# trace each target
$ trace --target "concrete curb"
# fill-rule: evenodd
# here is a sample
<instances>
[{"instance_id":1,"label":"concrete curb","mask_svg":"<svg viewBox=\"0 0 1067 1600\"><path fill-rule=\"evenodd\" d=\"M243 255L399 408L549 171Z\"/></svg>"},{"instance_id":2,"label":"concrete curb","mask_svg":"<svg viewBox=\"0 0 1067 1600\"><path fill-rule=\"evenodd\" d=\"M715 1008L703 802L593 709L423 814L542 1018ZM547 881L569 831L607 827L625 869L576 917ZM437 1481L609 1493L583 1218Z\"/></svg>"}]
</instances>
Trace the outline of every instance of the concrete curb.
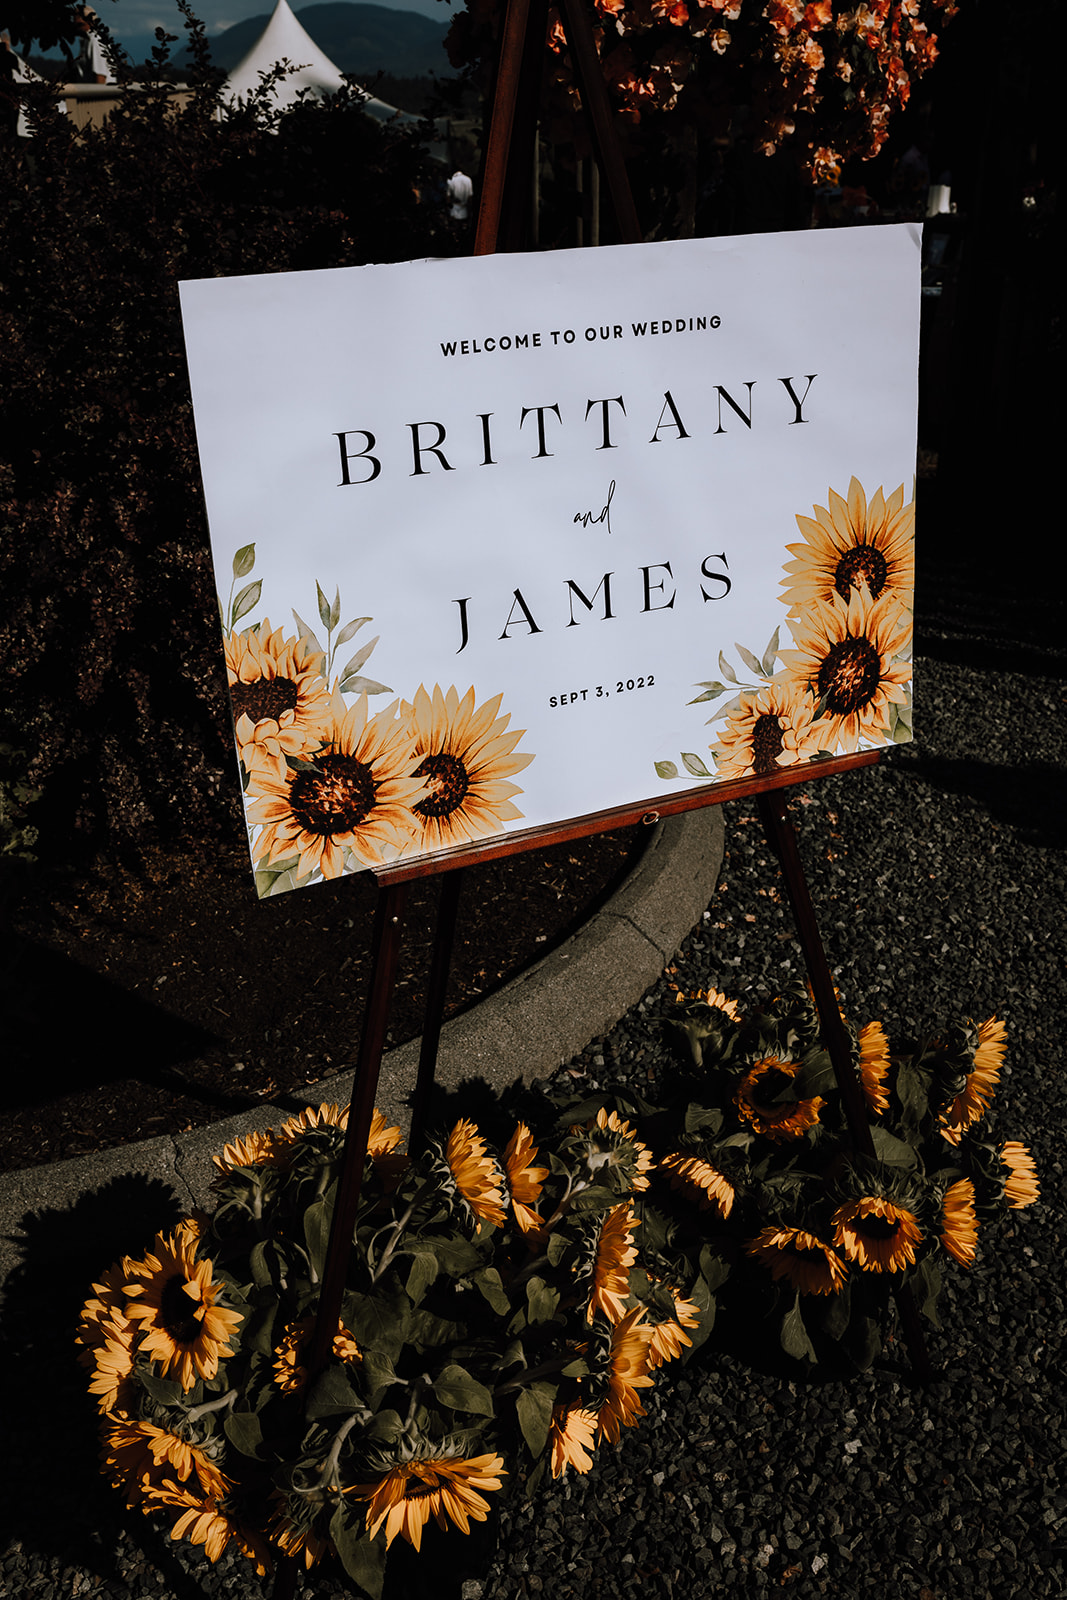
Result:
<instances>
[{"instance_id":1,"label":"concrete curb","mask_svg":"<svg viewBox=\"0 0 1067 1600\"><path fill-rule=\"evenodd\" d=\"M714 891L724 850L724 824L720 806L712 806L659 822L640 860L612 899L564 944L490 998L443 1027L435 1081L450 1091L473 1079L501 1090L519 1077L543 1078L581 1051L590 1040L608 1031L655 981L700 918ZM141 1176L171 1185L185 1208L208 1205L213 1153L235 1137L279 1124L286 1114L268 1103L229 1119L176 1137L163 1136L43 1167L23 1169L0 1176L0 1283L4 1283L21 1259L20 1236L26 1214L75 1206L80 1198L122 1177ZM407 1099L415 1080L420 1041L416 1040L384 1055L377 1103L390 1121L408 1126ZM292 1096L301 1103L347 1102L352 1091L351 1067Z\"/></svg>"}]
</instances>

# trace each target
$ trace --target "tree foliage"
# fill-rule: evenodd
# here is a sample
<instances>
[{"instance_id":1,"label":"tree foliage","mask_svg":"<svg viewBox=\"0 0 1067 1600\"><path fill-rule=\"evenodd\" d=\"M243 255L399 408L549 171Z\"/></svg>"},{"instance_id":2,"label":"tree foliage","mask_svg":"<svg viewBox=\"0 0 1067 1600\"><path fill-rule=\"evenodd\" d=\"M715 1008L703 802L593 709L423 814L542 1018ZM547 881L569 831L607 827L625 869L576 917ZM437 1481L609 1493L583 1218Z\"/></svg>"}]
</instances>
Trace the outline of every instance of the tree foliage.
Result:
<instances>
[{"instance_id":1,"label":"tree foliage","mask_svg":"<svg viewBox=\"0 0 1067 1600\"><path fill-rule=\"evenodd\" d=\"M234 111L223 109L199 24L186 14L197 63L192 94L179 106L162 81L122 85L118 107L102 128L79 132L58 112L48 84L32 85L25 97L33 131L30 140L0 142L7 217L0 244L0 379L10 418L0 470L0 648L7 684L0 720L1 784L42 791L37 810L42 858L62 859L78 844L209 831L238 817L216 604L194 436L177 291L178 280L399 260L448 250L422 201L435 178L416 134L376 122L362 113L357 91L273 112L268 88ZM165 67L170 42L161 32L155 66Z\"/></svg>"}]
</instances>

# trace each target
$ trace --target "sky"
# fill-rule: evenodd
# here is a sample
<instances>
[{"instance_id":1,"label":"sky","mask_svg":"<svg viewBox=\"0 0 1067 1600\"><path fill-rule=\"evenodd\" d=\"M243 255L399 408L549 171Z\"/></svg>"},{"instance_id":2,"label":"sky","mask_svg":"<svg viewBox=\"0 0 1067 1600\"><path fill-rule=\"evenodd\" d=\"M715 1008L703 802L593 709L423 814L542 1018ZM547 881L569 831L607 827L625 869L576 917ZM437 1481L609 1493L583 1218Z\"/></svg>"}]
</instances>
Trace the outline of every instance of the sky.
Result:
<instances>
[{"instance_id":1,"label":"sky","mask_svg":"<svg viewBox=\"0 0 1067 1600\"><path fill-rule=\"evenodd\" d=\"M162 26L170 33L181 35L183 31L182 17L172 0L92 0L102 20L121 43L126 37L151 35L157 26ZM247 17L270 15L276 0L193 0L193 11L206 25L209 38ZM409 10L445 23L453 9L443 0L367 0L389 9ZM288 0L293 9L298 15L311 0Z\"/></svg>"}]
</instances>

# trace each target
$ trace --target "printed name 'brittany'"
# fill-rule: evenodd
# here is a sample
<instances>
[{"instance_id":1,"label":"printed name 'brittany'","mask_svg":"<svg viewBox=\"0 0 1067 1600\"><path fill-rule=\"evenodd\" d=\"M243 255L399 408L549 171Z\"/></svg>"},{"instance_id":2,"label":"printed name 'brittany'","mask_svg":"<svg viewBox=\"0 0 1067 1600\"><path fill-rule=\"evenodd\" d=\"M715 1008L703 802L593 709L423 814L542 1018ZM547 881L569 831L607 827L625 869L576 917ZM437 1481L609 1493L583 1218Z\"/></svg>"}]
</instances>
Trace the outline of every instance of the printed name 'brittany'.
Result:
<instances>
[{"instance_id":1,"label":"printed name 'brittany'","mask_svg":"<svg viewBox=\"0 0 1067 1600\"><path fill-rule=\"evenodd\" d=\"M455 471L459 465L495 466L494 436L507 422L493 422L496 412L476 413L473 425L449 434L444 422L432 419L407 423L402 457L411 462L410 478L437 471ZM358 428L337 431L341 477L338 487L370 484L380 477L387 454L391 470L396 458L379 445L375 432ZM701 430L693 419L704 410L695 397L682 397L681 407L669 389L647 409L644 426L654 423L646 443L681 442L699 436ZM571 424L558 402L522 406L516 425L521 436L530 440L533 459L551 458L559 430ZM611 433L620 416L630 418L623 395L587 400L581 422L598 451L619 448ZM716 423L711 436L727 433L732 414L751 431L757 414L756 379L739 386L748 392L743 402L720 384L713 384L710 418ZM800 394L794 377L781 377L770 392L776 399L767 406L770 420L795 425L811 421L804 411L816 374L807 374Z\"/></svg>"}]
</instances>

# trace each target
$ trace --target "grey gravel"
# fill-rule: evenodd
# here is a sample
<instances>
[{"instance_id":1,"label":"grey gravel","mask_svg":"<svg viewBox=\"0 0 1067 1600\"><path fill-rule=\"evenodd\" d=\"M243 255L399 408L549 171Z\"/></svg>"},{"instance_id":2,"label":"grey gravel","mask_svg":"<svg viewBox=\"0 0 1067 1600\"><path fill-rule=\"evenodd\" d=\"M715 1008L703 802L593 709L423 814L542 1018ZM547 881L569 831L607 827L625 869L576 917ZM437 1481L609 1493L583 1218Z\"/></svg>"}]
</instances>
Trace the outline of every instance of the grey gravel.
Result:
<instances>
[{"instance_id":1,"label":"grey gravel","mask_svg":"<svg viewBox=\"0 0 1067 1600\"><path fill-rule=\"evenodd\" d=\"M937 1381L919 1388L898 1342L870 1372L847 1381L812 1377L724 1341L650 1390L644 1423L599 1455L590 1475L552 1485L474 1535L432 1544L422 1566L397 1562L386 1587L389 1600L509 1600L543 1594L558 1600L777 1595L874 1600L1059 1600L1067 1591L1067 1398L1064 1387L1064 922L1064 700L1067 688L1059 615L1041 594L981 589L946 559L929 558L921 570L917 609L916 744L894 750L879 768L814 784L790 805L831 964L849 1014L860 1022L879 1016L896 1037L957 1013L1006 1018L1011 1043L992 1128L1031 1146L1042 1182L1041 1202L984 1237L975 1269L948 1277L939 1329L928 1334ZM6 1388L1 1497L11 1535L0 1558L0 1595L37 1600L85 1595L127 1600L258 1599L271 1593L236 1556L212 1565L121 1505L96 1474L93 1414L70 1354L70 1331L84 1283L76 1271L79 1230L101 1227L99 1215L68 1218L70 1274L62 1272L62 1239L33 1237L3 1324ZM800 951L752 805L731 806L720 888L674 963L672 982L763 991L803 970ZM673 1058L653 1019L666 994L666 979L565 1069L579 1091L623 1078L653 1093ZM306 1597L346 1594L343 1580L317 1577L302 1586ZM130 1221L112 1219L119 1252Z\"/></svg>"}]
</instances>

